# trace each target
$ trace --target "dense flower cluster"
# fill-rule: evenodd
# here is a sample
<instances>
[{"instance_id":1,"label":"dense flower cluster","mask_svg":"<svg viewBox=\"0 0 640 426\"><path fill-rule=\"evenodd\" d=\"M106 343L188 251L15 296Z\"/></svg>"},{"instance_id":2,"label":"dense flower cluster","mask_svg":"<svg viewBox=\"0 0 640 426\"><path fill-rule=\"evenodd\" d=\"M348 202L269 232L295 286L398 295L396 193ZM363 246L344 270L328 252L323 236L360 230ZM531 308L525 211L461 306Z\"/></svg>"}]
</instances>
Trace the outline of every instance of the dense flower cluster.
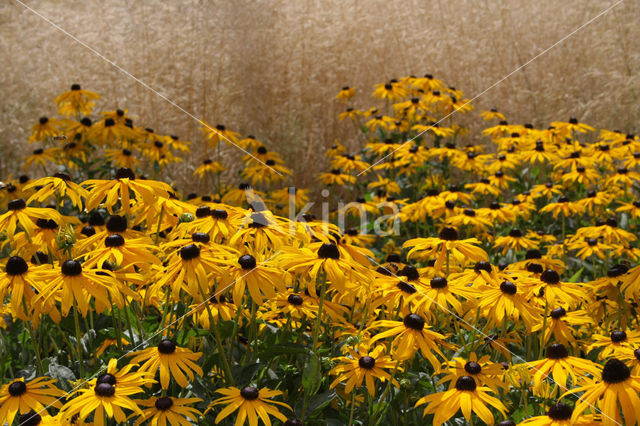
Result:
<instances>
[{"instance_id":1,"label":"dense flower cluster","mask_svg":"<svg viewBox=\"0 0 640 426\"><path fill-rule=\"evenodd\" d=\"M354 121L362 145L335 143L327 153L330 171L317 178L332 191L321 221L304 210L310 192L294 188L277 189L291 173L282 159L254 137L203 123L205 145L219 154L221 142L244 150L241 184L235 189L222 183L223 160L206 158L194 173L211 189L209 193L185 195L158 178L165 167L190 150L188 142L135 127L126 110L106 111L98 122L87 117L99 96L76 85L55 100L64 119L41 118L29 141L44 143L23 164L27 169L39 166L46 175L34 180L25 175L6 181L0 191L0 288L3 361L0 365L0 424L251 424L279 421L288 426L326 422L353 424L442 424L455 419L505 425L638 424L640 415L640 334L637 309L640 297L640 249L638 245L640 137L615 131L597 130L573 118L544 128L510 123L496 109L479 114L490 125L476 144L467 144L469 130L455 122L458 114L474 110L462 92L427 74L377 84L373 94L383 105L366 110L355 108L356 89L345 86L335 98L347 107L339 118Z\"/></svg>"}]
</instances>

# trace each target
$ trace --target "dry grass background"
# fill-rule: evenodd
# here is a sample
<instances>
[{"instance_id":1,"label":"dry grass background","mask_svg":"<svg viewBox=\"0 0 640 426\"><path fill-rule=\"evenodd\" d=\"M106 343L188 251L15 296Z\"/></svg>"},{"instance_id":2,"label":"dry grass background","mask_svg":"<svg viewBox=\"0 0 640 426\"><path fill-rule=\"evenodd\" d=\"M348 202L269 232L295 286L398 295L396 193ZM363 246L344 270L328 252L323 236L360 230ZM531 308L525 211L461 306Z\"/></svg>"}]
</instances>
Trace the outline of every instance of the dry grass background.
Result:
<instances>
[{"instance_id":1,"label":"dry grass background","mask_svg":"<svg viewBox=\"0 0 640 426\"><path fill-rule=\"evenodd\" d=\"M106 2L87 0L82 2L60 1L25 1L29 5L199 118L257 137L281 153L295 173L294 183L300 186L313 185L315 174L325 167L323 152L337 138L349 144L354 136L352 126L336 119L342 108L331 99L344 84L359 87L357 102L363 107L371 105L372 84L405 75L431 73L472 97L605 9L612 1L505 0L501 1L438 0L434 1L255 0L170 2L158 0ZM2 94L0 118L0 173L16 172L16 153L27 152L26 141L31 126L40 116L54 114L53 97L76 82L101 94L100 109L128 108L138 124L191 140L195 146L194 163L200 162L202 139L196 122L12 0L4 0L0 6L0 89ZM475 101L476 108L498 107L513 122L531 122L540 126L574 116L595 126L637 133L640 116L640 1L628 0ZM172 170L187 190L193 163ZM225 153L236 159L232 148Z\"/></svg>"}]
</instances>

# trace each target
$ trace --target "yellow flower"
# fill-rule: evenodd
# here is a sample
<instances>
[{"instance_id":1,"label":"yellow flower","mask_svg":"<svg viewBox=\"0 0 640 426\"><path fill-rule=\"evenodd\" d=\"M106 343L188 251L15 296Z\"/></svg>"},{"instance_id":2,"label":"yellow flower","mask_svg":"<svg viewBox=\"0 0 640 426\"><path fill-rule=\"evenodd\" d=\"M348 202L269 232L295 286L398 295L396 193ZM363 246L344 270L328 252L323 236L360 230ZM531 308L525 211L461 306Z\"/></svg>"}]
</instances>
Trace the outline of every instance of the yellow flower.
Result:
<instances>
[{"instance_id":1,"label":"yellow flower","mask_svg":"<svg viewBox=\"0 0 640 426\"><path fill-rule=\"evenodd\" d=\"M177 347L173 341L164 338L156 347L150 347L146 349L128 354L128 356L132 356L130 363L135 364L142 362L138 372L148 372L155 375L158 370L160 371L160 382L163 390L168 388L172 376L180 387L185 388L189 385L187 378L191 381L194 381L194 372L201 376L203 375L203 371L195 362L202 356L201 352L195 353L186 348Z\"/></svg>"},{"instance_id":2,"label":"yellow flower","mask_svg":"<svg viewBox=\"0 0 640 426\"><path fill-rule=\"evenodd\" d=\"M375 395L375 386L374 379L376 378L382 381L391 380L396 387L400 387L398 383L385 369L393 368L398 364L385 354L385 346L379 345L371 350L366 345L362 345L355 349L349 348L347 349L349 356L333 358L334 362L339 363L328 374L339 376L332 382L330 387L333 388L342 382L346 381L345 393L349 394L356 387L362 386L363 381L365 382L369 393L372 397Z\"/></svg>"},{"instance_id":3,"label":"yellow flower","mask_svg":"<svg viewBox=\"0 0 640 426\"><path fill-rule=\"evenodd\" d=\"M178 398L164 396L166 397L153 397L148 400L134 400L140 406L149 408L142 410L142 414L137 418L134 424L136 426L146 421L153 425L191 426L202 414L198 409L188 406L203 400L199 398Z\"/></svg>"},{"instance_id":4,"label":"yellow flower","mask_svg":"<svg viewBox=\"0 0 640 426\"><path fill-rule=\"evenodd\" d=\"M23 414L27 413L31 410L38 411L44 410L46 406L52 406L58 408L61 406L59 399L66 394L54 386L55 380L45 377L39 377L27 382L22 378L16 379L6 384L0 388L0 423L11 425L17 413Z\"/></svg>"},{"instance_id":5,"label":"yellow flower","mask_svg":"<svg viewBox=\"0 0 640 426\"><path fill-rule=\"evenodd\" d=\"M494 417L490 410L487 408L487 404L497 409L502 415L506 417L506 407L497 399L487 394L492 390L486 387L477 387L473 377L467 376L461 376L456 380L455 387L444 392L440 392L426 396L418 400L415 405L417 407L424 404L428 404L423 413L423 417L429 414L434 414L433 423L436 426L441 425L456 414L460 409L466 420L470 422L473 411L486 424L494 424Z\"/></svg>"},{"instance_id":6,"label":"yellow flower","mask_svg":"<svg viewBox=\"0 0 640 426\"><path fill-rule=\"evenodd\" d=\"M59 108L58 112L63 115L68 116L81 114L86 115L90 114L96 103L92 101L99 99L100 96L96 93L86 90L82 90L80 84L73 84L70 91L63 93L55 98L55 102Z\"/></svg>"},{"instance_id":7,"label":"yellow flower","mask_svg":"<svg viewBox=\"0 0 640 426\"><path fill-rule=\"evenodd\" d=\"M600 381L591 383L569 391L561 396L583 392L576 406L572 416L572 421L577 419L588 407L593 407L597 404L602 415L601 420L604 425L610 426L623 424L620 412L621 409L625 419L625 424L634 425L640 418L640 377L631 376L629 368L620 360L613 358L608 361L603 368Z\"/></svg>"},{"instance_id":8,"label":"yellow flower","mask_svg":"<svg viewBox=\"0 0 640 426\"><path fill-rule=\"evenodd\" d=\"M336 96L335 99L339 100L343 103L352 98L355 94L355 88L350 87L348 86L344 86Z\"/></svg>"},{"instance_id":9,"label":"yellow flower","mask_svg":"<svg viewBox=\"0 0 640 426\"><path fill-rule=\"evenodd\" d=\"M258 418L266 425L272 424L268 416L273 416L283 422L287 421L287 417L281 413L275 405L284 407L291 411L291 407L285 403L272 400L273 397L281 395L282 391L271 390L267 388L260 389L250 386L240 389L233 387L219 389L216 391L224 396L213 401L206 410L205 414L217 405L223 405L225 406L215 418L216 425L232 413L238 410L235 426L243 426L247 420L250 426L258 426Z\"/></svg>"}]
</instances>

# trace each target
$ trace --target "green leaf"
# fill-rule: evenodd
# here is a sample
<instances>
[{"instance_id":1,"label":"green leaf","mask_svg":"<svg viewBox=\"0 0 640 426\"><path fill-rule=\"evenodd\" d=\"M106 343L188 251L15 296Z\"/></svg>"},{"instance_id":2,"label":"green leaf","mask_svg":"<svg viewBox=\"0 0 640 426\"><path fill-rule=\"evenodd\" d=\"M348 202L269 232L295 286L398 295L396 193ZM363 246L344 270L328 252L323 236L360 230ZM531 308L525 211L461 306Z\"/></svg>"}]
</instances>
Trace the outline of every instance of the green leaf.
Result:
<instances>
[{"instance_id":1,"label":"green leaf","mask_svg":"<svg viewBox=\"0 0 640 426\"><path fill-rule=\"evenodd\" d=\"M302 377L302 383L306 393L310 395L314 395L320 387L320 383L322 378L321 373L321 365L318 356L315 354L310 354L309 360L305 366Z\"/></svg>"},{"instance_id":2,"label":"green leaf","mask_svg":"<svg viewBox=\"0 0 640 426\"><path fill-rule=\"evenodd\" d=\"M60 365L56 362L55 358L51 358L51 362L49 366L48 373L49 376L55 379L62 380L66 380L71 381L76 379L76 378L72 370L65 366Z\"/></svg>"},{"instance_id":3,"label":"green leaf","mask_svg":"<svg viewBox=\"0 0 640 426\"><path fill-rule=\"evenodd\" d=\"M309 350L306 346L296 343L287 342L283 343L272 345L268 347L260 353L260 359L270 360L274 357L281 355L300 354L309 354Z\"/></svg>"},{"instance_id":4,"label":"green leaf","mask_svg":"<svg viewBox=\"0 0 640 426\"><path fill-rule=\"evenodd\" d=\"M584 267L583 267L580 269L570 278L568 282L575 283L577 282L582 273L584 269Z\"/></svg>"},{"instance_id":5,"label":"green leaf","mask_svg":"<svg viewBox=\"0 0 640 426\"><path fill-rule=\"evenodd\" d=\"M329 391L322 393L316 395L312 397L309 403L308 409L309 413L313 413L321 410L325 407L337 396L335 390L329 390Z\"/></svg>"}]
</instances>

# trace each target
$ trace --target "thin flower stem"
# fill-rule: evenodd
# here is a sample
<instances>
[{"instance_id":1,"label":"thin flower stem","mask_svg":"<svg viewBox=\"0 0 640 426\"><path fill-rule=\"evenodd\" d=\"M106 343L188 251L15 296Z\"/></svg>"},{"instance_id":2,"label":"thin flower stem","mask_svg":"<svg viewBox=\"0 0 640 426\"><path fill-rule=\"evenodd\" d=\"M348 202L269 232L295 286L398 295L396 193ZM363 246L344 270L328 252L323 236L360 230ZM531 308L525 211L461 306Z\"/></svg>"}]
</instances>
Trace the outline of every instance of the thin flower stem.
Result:
<instances>
[{"instance_id":1,"label":"thin flower stem","mask_svg":"<svg viewBox=\"0 0 640 426\"><path fill-rule=\"evenodd\" d=\"M171 293L171 287L168 287L165 297L165 300L163 308L163 313L160 325L158 329L159 333L160 331L164 330L164 326L166 322L167 317L169 308L169 304Z\"/></svg>"},{"instance_id":2,"label":"thin flower stem","mask_svg":"<svg viewBox=\"0 0 640 426\"><path fill-rule=\"evenodd\" d=\"M320 297L318 308L318 312L314 328L313 335L313 339L312 350L315 352L319 337L319 333L321 322L323 306L326 293L326 273L323 272L321 280Z\"/></svg>"},{"instance_id":3,"label":"thin flower stem","mask_svg":"<svg viewBox=\"0 0 640 426\"><path fill-rule=\"evenodd\" d=\"M355 403L356 392L355 387L352 392L351 399L350 415L349 418L348 426L350 426L353 424Z\"/></svg>"},{"instance_id":4,"label":"thin flower stem","mask_svg":"<svg viewBox=\"0 0 640 426\"><path fill-rule=\"evenodd\" d=\"M222 365L228 384L234 385L234 381L230 366L228 361L226 355L222 342L222 340L216 319L215 319L211 310L210 303L211 297L207 298L199 280L198 279L198 284L199 290L203 298L203 302L205 305L208 315L210 328L213 332L216 340L216 344L219 352L222 363ZM220 317L218 315L218 320Z\"/></svg>"},{"instance_id":5,"label":"thin flower stem","mask_svg":"<svg viewBox=\"0 0 640 426\"><path fill-rule=\"evenodd\" d=\"M82 352L80 327L79 325L78 308L75 299L73 301L73 312L75 331L76 342L77 346L78 366L81 377L84 377L84 372Z\"/></svg>"},{"instance_id":6,"label":"thin flower stem","mask_svg":"<svg viewBox=\"0 0 640 426\"><path fill-rule=\"evenodd\" d=\"M546 330L547 323L548 309L548 302L547 297L545 292L545 310L544 312L542 328L540 332L540 339L539 343L540 345L538 355L538 359L542 359L544 352L544 345Z\"/></svg>"}]
</instances>

